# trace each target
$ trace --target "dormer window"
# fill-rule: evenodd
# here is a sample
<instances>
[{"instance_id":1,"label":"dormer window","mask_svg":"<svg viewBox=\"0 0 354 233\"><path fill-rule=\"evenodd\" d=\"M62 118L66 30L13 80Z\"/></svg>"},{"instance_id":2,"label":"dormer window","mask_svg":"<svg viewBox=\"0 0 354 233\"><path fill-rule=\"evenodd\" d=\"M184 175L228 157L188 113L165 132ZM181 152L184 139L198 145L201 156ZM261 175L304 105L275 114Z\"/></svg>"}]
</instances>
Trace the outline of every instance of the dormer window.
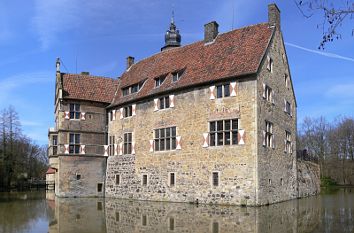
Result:
<instances>
[{"instance_id":1,"label":"dormer window","mask_svg":"<svg viewBox=\"0 0 354 233\"><path fill-rule=\"evenodd\" d=\"M182 71L177 71L172 73L172 78L173 82L177 82L181 77L183 73L183 69Z\"/></svg>"},{"instance_id":2,"label":"dormer window","mask_svg":"<svg viewBox=\"0 0 354 233\"><path fill-rule=\"evenodd\" d=\"M122 92L123 96L126 96L131 94L136 93L141 89L145 81L146 80L144 80L140 82L124 88L122 88Z\"/></svg>"},{"instance_id":3,"label":"dormer window","mask_svg":"<svg viewBox=\"0 0 354 233\"><path fill-rule=\"evenodd\" d=\"M164 81L166 77L167 76L162 76L160 77L155 79L155 87L157 87L161 86Z\"/></svg>"}]
</instances>

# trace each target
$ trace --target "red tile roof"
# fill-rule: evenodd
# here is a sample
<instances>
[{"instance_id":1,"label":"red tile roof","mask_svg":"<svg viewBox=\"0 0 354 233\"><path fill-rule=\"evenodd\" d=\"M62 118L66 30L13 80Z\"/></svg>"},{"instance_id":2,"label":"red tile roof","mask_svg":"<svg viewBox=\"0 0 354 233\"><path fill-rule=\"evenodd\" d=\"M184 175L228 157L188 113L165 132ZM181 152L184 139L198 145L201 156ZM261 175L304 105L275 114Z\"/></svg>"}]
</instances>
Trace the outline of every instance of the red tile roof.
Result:
<instances>
[{"instance_id":1,"label":"red tile roof","mask_svg":"<svg viewBox=\"0 0 354 233\"><path fill-rule=\"evenodd\" d=\"M129 70L124 72L120 80L120 84L111 106L119 105L133 100L137 100L163 92L195 85L217 81L227 78L256 73L258 69L273 34L274 29L269 27L269 23L263 23L235 30L218 35L213 43L205 44L203 40L189 45L164 51L145 59L131 66ZM146 79L145 84L139 92L123 97L121 89ZM178 82L173 83L171 72L176 71L186 69ZM165 80L160 87L156 88L154 79L164 74L168 74Z\"/></svg>"},{"instance_id":2,"label":"red tile roof","mask_svg":"<svg viewBox=\"0 0 354 233\"><path fill-rule=\"evenodd\" d=\"M49 167L46 173L47 174L54 174L56 171L54 168L50 167Z\"/></svg>"},{"instance_id":3,"label":"red tile roof","mask_svg":"<svg viewBox=\"0 0 354 233\"><path fill-rule=\"evenodd\" d=\"M62 73L63 89L63 98L70 99L84 100L100 102L107 103L111 103L118 84L118 79L115 79L97 76L78 74L68 74Z\"/></svg>"}]
</instances>

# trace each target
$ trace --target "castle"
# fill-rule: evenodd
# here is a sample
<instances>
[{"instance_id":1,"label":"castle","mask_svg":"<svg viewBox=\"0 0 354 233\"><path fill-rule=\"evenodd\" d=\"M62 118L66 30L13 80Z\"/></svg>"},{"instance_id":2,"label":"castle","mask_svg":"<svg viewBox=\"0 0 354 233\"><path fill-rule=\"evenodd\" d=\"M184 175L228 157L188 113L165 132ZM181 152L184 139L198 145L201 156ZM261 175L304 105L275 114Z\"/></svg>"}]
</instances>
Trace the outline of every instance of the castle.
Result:
<instances>
[{"instance_id":1,"label":"castle","mask_svg":"<svg viewBox=\"0 0 354 233\"><path fill-rule=\"evenodd\" d=\"M299 181L299 164L296 158L296 100L280 25L280 11L274 3L268 6L268 22L250 26L219 34L217 22L206 23L204 30L204 40L181 47L181 36L173 20L165 36L165 44L159 53L135 63L133 57L128 57L126 71L117 79L92 76L87 73L67 74L60 72L60 60L57 61L55 104L55 128L49 130L49 158L51 168L55 170L55 192L57 196L68 197L101 196L144 200L249 205L264 205L318 193L318 166L303 166L312 179Z\"/></svg>"}]
</instances>

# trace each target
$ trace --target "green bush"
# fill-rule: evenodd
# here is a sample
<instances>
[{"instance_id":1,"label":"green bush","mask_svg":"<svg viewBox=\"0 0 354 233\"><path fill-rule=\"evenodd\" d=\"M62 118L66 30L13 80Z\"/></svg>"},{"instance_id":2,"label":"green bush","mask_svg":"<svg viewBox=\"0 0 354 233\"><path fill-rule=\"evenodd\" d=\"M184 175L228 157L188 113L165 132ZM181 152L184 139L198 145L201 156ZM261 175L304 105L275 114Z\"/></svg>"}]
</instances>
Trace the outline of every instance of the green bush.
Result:
<instances>
[{"instance_id":1,"label":"green bush","mask_svg":"<svg viewBox=\"0 0 354 233\"><path fill-rule=\"evenodd\" d=\"M324 187L328 187L335 186L338 184L330 177L322 177L321 180L321 186Z\"/></svg>"}]
</instances>

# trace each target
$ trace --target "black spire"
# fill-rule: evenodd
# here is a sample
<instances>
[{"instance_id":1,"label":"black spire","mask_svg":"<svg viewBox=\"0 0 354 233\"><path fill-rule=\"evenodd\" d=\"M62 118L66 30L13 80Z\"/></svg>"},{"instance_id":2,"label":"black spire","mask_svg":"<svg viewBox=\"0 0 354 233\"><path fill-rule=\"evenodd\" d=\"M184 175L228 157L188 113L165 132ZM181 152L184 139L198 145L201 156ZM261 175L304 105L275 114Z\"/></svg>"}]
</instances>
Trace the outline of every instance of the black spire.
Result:
<instances>
[{"instance_id":1,"label":"black spire","mask_svg":"<svg viewBox=\"0 0 354 233\"><path fill-rule=\"evenodd\" d=\"M181 45L181 35L179 34L179 30L177 29L175 24L174 21L174 11L172 11L172 14L170 26L169 30L166 31L165 38L165 43L164 47L161 48L161 51L176 47L180 47Z\"/></svg>"}]
</instances>

